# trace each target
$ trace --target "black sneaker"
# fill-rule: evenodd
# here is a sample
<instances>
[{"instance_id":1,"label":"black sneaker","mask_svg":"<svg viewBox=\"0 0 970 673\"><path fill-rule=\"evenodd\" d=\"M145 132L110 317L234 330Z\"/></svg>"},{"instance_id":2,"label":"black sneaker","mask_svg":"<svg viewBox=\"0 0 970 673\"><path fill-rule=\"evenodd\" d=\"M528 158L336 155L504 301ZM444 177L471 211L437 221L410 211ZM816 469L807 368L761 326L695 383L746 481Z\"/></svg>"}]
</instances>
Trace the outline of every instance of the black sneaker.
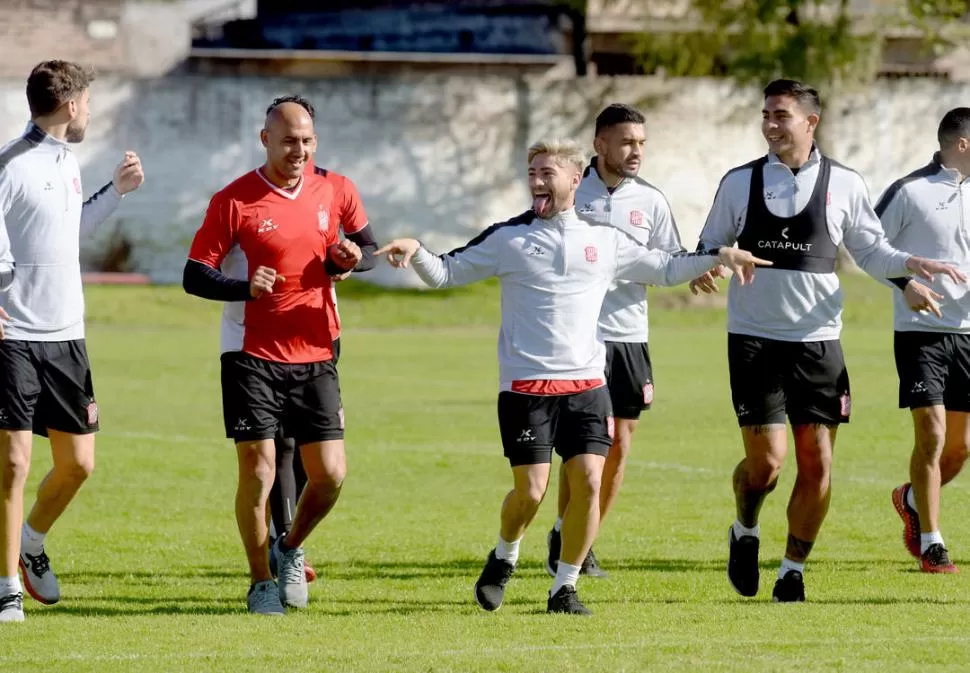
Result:
<instances>
[{"instance_id":1,"label":"black sneaker","mask_svg":"<svg viewBox=\"0 0 970 673\"><path fill-rule=\"evenodd\" d=\"M599 566L598 561L591 547L581 566L580 574L583 575L595 578L608 578L608 573Z\"/></svg>"},{"instance_id":2,"label":"black sneaker","mask_svg":"<svg viewBox=\"0 0 970 673\"><path fill-rule=\"evenodd\" d=\"M804 586L802 573L796 570L790 570L781 578L776 581L773 591L773 602L805 602Z\"/></svg>"},{"instance_id":3,"label":"black sneaker","mask_svg":"<svg viewBox=\"0 0 970 673\"><path fill-rule=\"evenodd\" d=\"M561 534L559 530L551 529L547 537L547 541L548 553L546 563L546 571L550 576L555 577L558 569L558 562L561 552Z\"/></svg>"},{"instance_id":4,"label":"black sneaker","mask_svg":"<svg viewBox=\"0 0 970 673\"><path fill-rule=\"evenodd\" d=\"M488 611L495 611L501 607L504 597L505 586L514 573L515 567L506 561L496 558L494 548L490 553L480 576L474 587L474 592L477 603L484 609Z\"/></svg>"},{"instance_id":5,"label":"black sneaker","mask_svg":"<svg viewBox=\"0 0 970 673\"><path fill-rule=\"evenodd\" d=\"M760 544L759 538L752 536L743 536L739 539L735 537L733 525L729 528L729 558L727 571L730 584L738 594L751 598L757 594L759 586L759 577L758 556Z\"/></svg>"},{"instance_id":6,"label":"black sneaker","mask_svg":"<svg viewBox=\"0 0 970 673\"><path fill-rule=\"evenodd\" d=\"M579 615L592 615L591 611L586 608L579 599L575 587L567 585L563 585L555 595L551 595L548 599L547 606L547 613L559 613Z\"/></svg>"}]
</instances>

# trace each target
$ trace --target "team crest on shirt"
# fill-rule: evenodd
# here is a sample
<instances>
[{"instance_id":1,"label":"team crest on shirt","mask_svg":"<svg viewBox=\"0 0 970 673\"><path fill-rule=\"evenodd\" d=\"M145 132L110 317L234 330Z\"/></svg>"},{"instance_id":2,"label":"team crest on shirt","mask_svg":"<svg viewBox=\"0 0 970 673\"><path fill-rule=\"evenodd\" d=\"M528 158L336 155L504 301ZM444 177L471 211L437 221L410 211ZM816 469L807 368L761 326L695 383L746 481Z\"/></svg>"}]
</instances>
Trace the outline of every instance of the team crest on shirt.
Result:
<instances>
[{"instance_id":1,"label":"team crest on shirt","mask_svg":"<svg viewBox=\"0 0 970 673\"><path fill-rule=\"evenodd\" d=\"M596 263L598 260L598 252L596 246L585 246L585 258L588 263Z\"/></svg>"},{"instance_id":2,"label":"team crest on shirt","mask_svg":"<svg viewBox=\"0 0 970 673\"><path fill-rule=\"evenodd\" d=\"M73 179L73 183L76 193L80 195L82 192L81 183L79 178L78 177L74 177Z\"/></svg>"},{"instance_id":3,"label":"team crest on shirt","mask_svg":"<svg viewBox=\"0 0 970 673\"><path fill-rule=\"evenodd\" d=\"M95 401L91 401L86 408L87 420L87 425L92 426L98 422L99 414L97 403Z\"/></svg>"},{"instance_id":4,"label":"team crest on shirt","mask_svg":"<svg viewBox=\"0 0 970 673\"><path fill-rule=\"evenodd\" d=\"M329 224L329 217L328 213L322 204L320 205L318 211L318 217L319 229L322 231L327 231Z\"/></svg>"},{"instance_id":5,"label":"team crest on shirt","mask_svg":"<svg viewBox=\"0 0 970 673\"><path fill-rule=\"evenodd\" d=\"M643 212L636 210L634 210L629 213L629 221L630 225L634 226L639 227L643 226Z\"/></svg>"},{"instance_id":6,"label":"team crest on shirt","mask_svg":"<svg viewBox=\"0 0 970 673\"><path fill-rule=\"evenodd\" d=\"M652 382L647 382L643 387L643 402L648 405L653 403L654 396L654 386Z\"/></svg>"}]
</instances>

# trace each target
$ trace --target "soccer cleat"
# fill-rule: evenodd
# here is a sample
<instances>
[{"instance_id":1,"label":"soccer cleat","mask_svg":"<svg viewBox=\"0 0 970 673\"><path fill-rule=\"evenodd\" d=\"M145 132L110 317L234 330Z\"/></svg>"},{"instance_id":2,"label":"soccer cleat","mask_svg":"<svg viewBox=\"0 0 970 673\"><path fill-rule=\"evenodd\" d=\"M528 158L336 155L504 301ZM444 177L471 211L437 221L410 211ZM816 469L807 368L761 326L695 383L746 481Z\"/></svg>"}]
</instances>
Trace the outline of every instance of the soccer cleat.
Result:
<instances>
[{"instance_id":1,"label":"soccer cleat","mask_svg":"<svg viewBox=\"0 0 970 673\"><path fill-rule=\"evenodd\" d=\"M23 582L25 588L31 597L42 604L49 605L57 603L60 599L60 590L57 577L50 568L49 558L42 548L39 554L33 555L21 550L19 558L19 566L22 572Z\"/></svg>"},{"instance_id":2,"label":"soccer cleat","mask_svg":"<svg viewBox=\"0 0 970 673\"><path fill-rule=\"evenodd\" d=\"M279 591L275 582L271 580L268 580L251 585L247 597L247 602L249 613L275 616L280 615L285 615L285 610L280 600Z\"/></svg>"},{"instance_id":3,"label":"soccer cleat","mask_svg":"<svg viewBox=\"0 0 970 673\"><path fill-rule=\"evenodd\" d=\"M494 611L499 609L503 602L505 588L516 567L506 561L496 558L494 549L490 552L481 574L474 587L474 595L479 606L488 611Z\"/></svg>"},{"instance_id":4,"label":"soccer cleat","mask_svg":"<svg viewBox=\"0 0 970 673\"><path fill-rule=\"evenodd\" d=\"M16 593L0 597L0 623L5 622L23 622L25 618L23 608L23 595L20 591Z\"/></svg>"},{"instance_id":5,"label":"soccer cleat","mask_svg":"<svg viewBox=\"0 0 970 673\"><path fill-rule=\"evenodd\" d=\"M274 578L278 578L278 557L276 551L275 542L276 538L271 538L269 549L269 564L271 573ZM313 583L317 578L317 571L311 566L309 562L304 559L304 570L307 583Z\"/></svg>"},{"instance_id":6,"label":"soccer cleat","mask_svg":"<svg viewBox=\"0 0 970 673\"><path fill-rule=\"evenodd\" d=\"M796 570L789 570L782 578L777 580L774 587L772 596L773 602L805 602L804 585L802 573Z\"/></svg>"},{"instance_id":7,"label":"soccer cleat","mask_svg":"<svg viewBox=\"0 0 970 673\"><path fill-rule=\"evenodd\" d=\"M547 572L550 576L555 577L557 573L559 559L561 551L561 534L559 530L551 529L547 537L547 542L548 552L545 566Z\"/></svg>"},{"instance_id":8,"label":"soccer cleat","mask_svg":"<svg viewBox=\"0 0 970 673\"><path fill-rule=\"evenodd\" d=\"M949 558L947 549L941 544L935 543L928 546L926 551L921 554L920 560L921 570L927 573L954 574L959 572L958 568L953 564Z\"/></svg>"},{"instance_id":9,"label":"soccer cleat","mask_svg":"<svg viewBox=\"0 0 970 673\"><path fill-rule=\"evenodd\" d=\"M305 568L304 552L302 547L290 548L286 551L280 546L287 536L283 536L275 542L274 550L277 555L279 575L278 581L279 599L285 607L304 608L308 606L308 589Z\"/></svg>"},{"instance_id":10,"label":"soccer cleat","mask_svg":"<svg viewBox=\"0 0 970 673\"><path fill-rule=\"evenodd\" d=\"M547 612L580 615L592 615L591 611L585 607L578 597L575 587L567 585L563 585L554 595L550 595L547 602Z\"/></svg>"},{"instance_id":11,"label":"soccer cleat","mask_svg":"<svg viewBox=\"0 0 970 673\"><path fill-rule=\"evenodd\" d=\"M753 597L758 593L759 585L759 576L758 557L760 542L757 537L749 536L735 537L733 525L729 529L729 557L727 571L729 582L736 592L742 596Z\"/></svg>"},{"instance_id":12,"label":"soccer cleat","mask_svg":"<svg viewBox=\"0 0 970 673\"><path fill-rule=\"evenodd\" d=\"M904 523L903 542L908 552L917 559L921 559L920 546L920 526L918 512L908 505L907 498L908 494L911 489L911 483L906 483L892 490L892 502L898 514Z\"/></svg>"},{"instance_id":13,"label":"soccer cleat","mask_svg":"<svg viewBox=\"0 0 970 673\"><path fill-rule=\"evenodd\" d=\"M609 576L607 572L600 567L592 548L591 547L581 565L581 570L579 574L595 578L601 578L605 579Z\"/></svg>"}]
</instances>

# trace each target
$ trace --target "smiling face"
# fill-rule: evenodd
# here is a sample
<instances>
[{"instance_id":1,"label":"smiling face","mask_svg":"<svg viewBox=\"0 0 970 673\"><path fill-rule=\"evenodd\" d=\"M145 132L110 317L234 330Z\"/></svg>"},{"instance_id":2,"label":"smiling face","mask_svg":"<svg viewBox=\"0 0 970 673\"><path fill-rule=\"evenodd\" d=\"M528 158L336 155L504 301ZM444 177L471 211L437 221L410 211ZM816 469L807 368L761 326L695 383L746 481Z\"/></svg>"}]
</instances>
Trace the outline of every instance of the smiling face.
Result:
<instances>
[{"instance_id":1,"label":"smiling face","mask_svg":"<svg viewBox=\"0 0 970 673\"><path fill-rule=\"evenodd\" d=\"M819 121L819 116L816 112L806 110L794 97L786 95L766 96L763 112L762 133L768 143L770 151L775 154L785 163L791 165L805 162L810 154L814 139L814 131Z\"/></svg>"},{"instance_id":2,"label":"smiling face","mask_svg":"<svg viewBox=\"0 0 970 673\"><path fill-rule=\"evenodd\" d=\"M291 183L299 180L316 149L316 138L312 119L307 111L300 105L293 103L285 103L273 109L267 118L265 126L261 133L261 140L266 150L266 168L269 178L275 182Z\"/></svg>"},{"instance_id":3,"label":"smiling face","mask_svg":"<svg viewBox=\"0 0 970 673\"><path fill-rule=\"evenodd\" d=\"M574 206L575 192L581 180L581 171L579 166L553 153L539 153L533 159L528 168L529 186L533 199L533 209L540 218L547 219Z\"/></svg>"}]
</instances>

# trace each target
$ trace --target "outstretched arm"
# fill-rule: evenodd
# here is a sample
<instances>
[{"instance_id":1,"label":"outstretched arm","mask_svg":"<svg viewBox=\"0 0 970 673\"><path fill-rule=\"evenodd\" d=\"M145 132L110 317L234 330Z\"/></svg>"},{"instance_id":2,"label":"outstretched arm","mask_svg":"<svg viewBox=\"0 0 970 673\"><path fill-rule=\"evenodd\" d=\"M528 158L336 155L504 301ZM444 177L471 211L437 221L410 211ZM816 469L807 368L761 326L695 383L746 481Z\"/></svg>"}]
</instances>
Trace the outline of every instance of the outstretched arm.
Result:
<instances>
[{"instance_id":1,"label":"outstretched arm","mask_svg":"<svg viewBox=\"0 0 970 673\"><path fill-rule=\"evenodd\" d=\"M436 255L428 250L416 239L398 239L386 245L377 251L377 255L386 254L389 262L396 268L407 268L413 260L415 272L428 286L435 288L443 288L469 284L498 274L498 263L497 237L493 236L495 227L490 227L466 245L443 255Z\"/></svg>"}]
</instances>

